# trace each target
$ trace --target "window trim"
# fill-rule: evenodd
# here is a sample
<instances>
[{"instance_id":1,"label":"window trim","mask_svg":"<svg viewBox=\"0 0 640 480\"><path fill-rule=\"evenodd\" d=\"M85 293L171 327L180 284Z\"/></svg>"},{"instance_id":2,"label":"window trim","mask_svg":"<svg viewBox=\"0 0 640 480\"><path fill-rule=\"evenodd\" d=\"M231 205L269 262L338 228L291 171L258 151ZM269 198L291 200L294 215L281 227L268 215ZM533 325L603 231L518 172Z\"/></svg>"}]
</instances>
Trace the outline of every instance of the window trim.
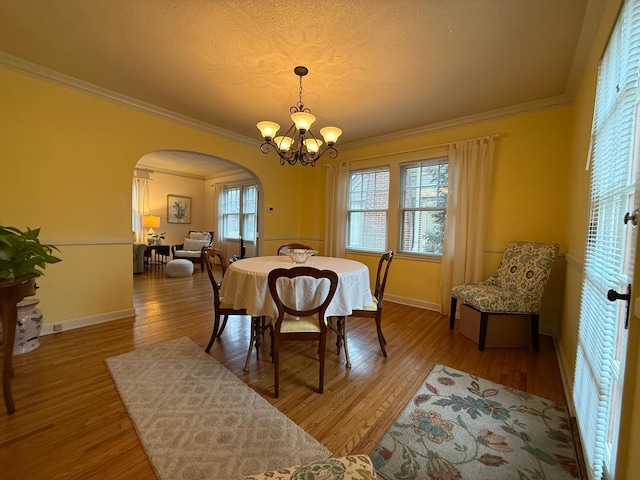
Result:
<instances>
[{"instance_id":1,"label":"window trim","mask_svg":"<svg viewBox=\"0 0 640 480\"><path fill-rule=\"evenodd\" d=\"M347 189L347 198L345 215L346 227L345 232L346 236L344 240L345 244L345 251L357 253L372 253L379 254L388 250L389 242L390 209L389 204L391 196L391 169L389 165L378 165L376 166L353 169L349 170L349 185ZM351 176L355 173L366 173L385 172L389 175L389 183L387 187L387 209L382 209L378 208L372 209L350 209L350 198L351 190L350 186L351 182ZM384 247L380 250L368 248L359 248L348 245L348 241L350 233L351 219L351 214L354 213L384 213L386 224L386 233L384 241Z\"/></svg>"},{"instance_id":2,"label":"window trim","mask_svg":"<svg viewBox=\"0 0 640 480\"><path fill-rule=\"evenodd\" d=\"M227 234L227 218L232 215L239 217L238 218L238 224L239 234L247 244L253 244L257 242L257 237L251 240L247 239L243 236L243 232L244 218L248 215L253 215L255 218L256 232L257 234L257 229L259 202L259 192L258 185L254 183L226 185L223 188L223 201L221 217L223 227L221 237L223 241L233 241L239 239L235 237L229 237ZM255 212L248 214L243 213L244 191L248 188L253 188L256 192L256 197ZM231 190L238 190L239 194L238 204L239 208L239 212L228 213L227 208L227 192Z\"/></svg>"},{"instance_id":3,"label":"window trim","mask_svg":"<svg viewBox=\"0 0 640 480\"><path fill-rule=\"evenodd\" d=\"M449 163L448 144L420 149L420 154L415 151L391 153L374 157L357 159L350 161L350 173L365 170L371 170L388 168L390 177L389 190L389 204L387 212L387 227L386 250L392 250L396 252L395 257L431 263L441 263L442 255L408 252L400 252L398 246L401 217L399 217L400 173L400 165L435 160L444 159ZM344 240L346 253L354 255L373 255L378 256L381 252L373 250L355 249L347 246L347 236ZM346 226L346 235L348 235L348 218L345 218ZM348 197L345 217L348 217ZM349 196L349 186L345 195ZM391 202L396 202L394 206Z\"/></svg>"},{"instance_id":4,"label":"window trim","mask_svg":"<svg viewBox=\"0 0 640 480\"><path fill-rule=\"evenodd\" d=\"M431 211L444 212L446 220L447 208L447 201L443 207L404 207L404 194L406 190L404 172L406 168L417 165L424 164L434 165L447 164L447 176L449 161L448 154L442 154L429 158L403 162L399 163L398 196L398 217L397 252L401 254L413 257L429 257L438 259L442 259L442 253L426 252L417 252L401 249L403 232L403 220L405 212L429 212ZM444 230L443 232L443 244L444 242Z\"/></svg>"}]
</instances>

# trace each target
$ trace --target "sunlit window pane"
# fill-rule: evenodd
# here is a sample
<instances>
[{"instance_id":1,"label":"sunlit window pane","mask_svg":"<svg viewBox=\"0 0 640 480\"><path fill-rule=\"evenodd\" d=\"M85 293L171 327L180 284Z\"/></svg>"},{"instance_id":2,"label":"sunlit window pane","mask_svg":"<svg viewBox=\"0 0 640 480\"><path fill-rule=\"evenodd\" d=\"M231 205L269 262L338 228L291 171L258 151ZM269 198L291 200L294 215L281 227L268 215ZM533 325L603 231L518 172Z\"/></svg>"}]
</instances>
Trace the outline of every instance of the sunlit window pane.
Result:
<instances>
[{"instance_id":1,"label":"sunlit window pane","mask_svg":"<svg viewBox=\"0 0 640 480\"><path fill-rule=\"evenodd\" d=\"M350 177L347 218L347 248L360 250L375 251L385 251L387 241L387 213L389 202L389 168L377 168L372 170L352 171Z\"/></svg>"},{"instance_id":2,"label":"sunlit window pane","mask_svg":"<svg viewBox=\"0 0 640 480\"><path fill-rule=\"evenodd\" d=\"M436 255L442 255L448 188L448 159L439 159L432 161L425 161L401 166L401 210L400 251Z\"/></svg>"}]
</instances>

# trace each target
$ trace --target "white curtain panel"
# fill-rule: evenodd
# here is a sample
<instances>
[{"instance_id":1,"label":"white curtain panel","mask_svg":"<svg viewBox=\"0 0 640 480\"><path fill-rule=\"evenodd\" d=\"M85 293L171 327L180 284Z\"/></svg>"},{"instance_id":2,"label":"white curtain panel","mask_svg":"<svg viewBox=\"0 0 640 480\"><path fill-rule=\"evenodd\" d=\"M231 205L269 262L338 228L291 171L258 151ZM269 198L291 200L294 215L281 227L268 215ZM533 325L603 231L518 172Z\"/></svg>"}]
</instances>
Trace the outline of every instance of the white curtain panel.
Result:
<instances>
[{"instance_id":1,"label":"white curtain panel","mask_svg":"<svg viewBox=\"0 0 640 480\"><path fill-rule=\"evenodd\" d=\"M142 221L142 216L148 214L149 194L149 180L145 178L140 178L134 177L132 187L132 231L135 232L137 243L146 243L146 234L143 230Z\"/></svg>"},{"instance_id":2,"label":"white curtain panel","mask_svg":"<svg viewBox=\"0 0 640 480\"><path fill-rule=\"evenodd\" d=\"M224 215L225 211L224 202L224 193L225 185L221 183L216 183L214 186L214 200L216 213L217 223L218 240L216 248L222 248L223 241L225 237L224 226Z\"/></svg>"},{"instance_id":3,"label":"white curtain panel","mask_svg":"<svg viewBox=\"0 0 640 480\"><path fill-rule=\"evenodd\" d=\"M345 258L346 228L347 194L349 181L349 164L345 162L340 162L327 165L326 190L326 214L325 235L324 256L341 258Z\"/></svg>"},{"instance_id":4,"label":"white curtain panel","mask_svg":"<svg viewBox=\"0 0 640 480\"><path fill-rule=\"evenodd\" d=\"M491 175L494 152L494 135L451 143L449 147L449 187L441 272L441 313L445 315L450 313L451 288L466 283L475 283L483 280L483 256L488 202L490 194Z\"/></svg>"}]
</instances>

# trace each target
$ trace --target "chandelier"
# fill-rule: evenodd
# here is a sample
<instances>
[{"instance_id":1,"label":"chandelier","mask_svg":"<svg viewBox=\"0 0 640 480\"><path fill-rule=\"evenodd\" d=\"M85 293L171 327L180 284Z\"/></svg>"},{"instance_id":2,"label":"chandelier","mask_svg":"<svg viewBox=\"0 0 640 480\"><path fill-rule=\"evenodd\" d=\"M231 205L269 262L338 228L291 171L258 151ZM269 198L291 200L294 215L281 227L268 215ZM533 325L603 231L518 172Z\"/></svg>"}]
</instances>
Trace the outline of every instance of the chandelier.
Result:
<instances>
[{"instance_id":1,"label":"chandelier","mask_svg":"<svg viewBox=\"0 0 640 480\"><path fill-rule=\"evenodd\" d=\"M302 101L302 77L308 74L308 69L303 66L295 66L294 73L300 77L299 100L296 105L290 108L292 124L283 136L274 136L281 127L277 123L269 121L261 121L257 125L265 141L259 146L262 153L267 154L270 146L279 156L281 165L286 163L293 165L299 161L303 166L310 164L315 167L315 162L327 152L330 158L337 158L338 152L333 146L343 131L336 127L324 127L319 131L327 145L321 150L323 141L316 138L310 129L311 126L316 119L311 113L310 109L305 107Z\"/></svg>"}]
</instances>

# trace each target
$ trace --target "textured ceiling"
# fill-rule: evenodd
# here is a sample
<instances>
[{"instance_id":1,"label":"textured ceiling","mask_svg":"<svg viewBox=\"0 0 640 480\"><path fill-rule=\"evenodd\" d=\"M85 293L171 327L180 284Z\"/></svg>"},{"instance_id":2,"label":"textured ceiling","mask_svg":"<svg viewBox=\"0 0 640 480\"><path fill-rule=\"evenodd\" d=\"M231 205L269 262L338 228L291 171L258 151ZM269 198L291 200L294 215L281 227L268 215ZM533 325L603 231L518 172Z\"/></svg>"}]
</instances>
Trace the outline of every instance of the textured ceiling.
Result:
<instances>
[{"instance_id":1,"label":"textured ceiling","mask_svg":"<svg viewBox=\"0 0 640 480\"><path fill-rule=\"evenodd\" d=\"M268 118L288 127L288 108L298 100L298 77L292 72L295 65L306 65L310 71L303 81L303 101L318 118L314 130L326 125L340 126L344 132L339 144L359 142L493 112L569 101L583 68L584 52L591 44L589 25L603 0L327 0L308 2L284 0L0 0L0 47L5 59L20 59L256 141L261 138L255 124Z\"/></svg>"}]
</instances>

